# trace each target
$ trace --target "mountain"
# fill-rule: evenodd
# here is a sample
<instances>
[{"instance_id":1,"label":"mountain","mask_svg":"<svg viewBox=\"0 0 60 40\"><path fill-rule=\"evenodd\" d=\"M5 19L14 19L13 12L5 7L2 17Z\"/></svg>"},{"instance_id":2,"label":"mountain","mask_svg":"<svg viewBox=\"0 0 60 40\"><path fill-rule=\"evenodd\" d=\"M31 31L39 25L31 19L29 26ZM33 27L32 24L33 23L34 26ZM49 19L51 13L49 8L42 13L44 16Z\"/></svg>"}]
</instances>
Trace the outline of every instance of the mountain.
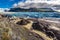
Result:
<instances>
[{"instance_id":1,"label":"mountain","mask_svg":"<svg viewBox=\"0 0 60 40\"><path fill-rule=\"evenodd\" d=\"M54 10L50 8L31 8L27 9L21 8L9 8L11 9L7 12L54 12Z\"/></svg>"},{"instance_id":2,"label":"mountain","mask_svg":"<svg viewBox=\"0 0 60 40\"><path fill-rule=\"evenodd\" d=\"M58 12L60 12L60 5L55 5L51 6L54 7L52 9Z\"/></svg>"}]
</instances>

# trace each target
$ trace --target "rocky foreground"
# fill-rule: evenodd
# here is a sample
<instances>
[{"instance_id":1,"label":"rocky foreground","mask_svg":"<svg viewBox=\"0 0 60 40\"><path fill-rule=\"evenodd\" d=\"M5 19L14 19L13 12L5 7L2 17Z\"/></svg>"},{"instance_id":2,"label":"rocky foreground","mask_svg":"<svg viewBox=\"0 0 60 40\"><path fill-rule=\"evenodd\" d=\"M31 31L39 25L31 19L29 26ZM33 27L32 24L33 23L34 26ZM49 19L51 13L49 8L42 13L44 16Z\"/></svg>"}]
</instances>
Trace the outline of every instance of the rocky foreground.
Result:
<instances>
[{"instance_id":1,"label":"rocky foreground","mask_svg":"<svg viewBox=\"0 0 60 40\"><path fill-rule=\"evenodd\" d=\"M19 18L12 18L14 17L10 18L3 16L1 16L0 19L0 40L60 40L60 23L53 22L49 22L52 20L49 21L45 19L33 19Z\"/></svg>"}]
</instances>

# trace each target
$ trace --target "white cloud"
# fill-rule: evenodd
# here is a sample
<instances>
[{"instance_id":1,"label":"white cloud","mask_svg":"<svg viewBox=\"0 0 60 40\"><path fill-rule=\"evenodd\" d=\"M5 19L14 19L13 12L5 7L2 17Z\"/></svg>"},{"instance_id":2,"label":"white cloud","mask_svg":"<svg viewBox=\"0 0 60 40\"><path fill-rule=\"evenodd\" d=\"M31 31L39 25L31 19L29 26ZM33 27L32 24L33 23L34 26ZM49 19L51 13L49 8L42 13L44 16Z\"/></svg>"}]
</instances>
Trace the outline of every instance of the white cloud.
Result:
<instances>
[{"instance_id":1,"label":"white cloud","mask_svg":"<svg viewBox=\"0 0 60 40\"><path fill-rule=\"evenodd\" d=\"M12 6L16 7L25 8L29 8L36 7L34 8L46 7L51 7L53 5L60 5L60 0L27 0L24 2L19 2L17 5L16 3ZM51 4L52 4L52 5L51 6Z\"/></svg>"},{"instance_id":2,"label":"white cloud","mask_svg":"<svg viewBox=\"0 0 60 40\"><path fill-rule=\"evenodd\" d=\"M0 8L0 12L4 12L6 9L7 11L11 9L7 8Z\"/></svg>"},{"instance_id":3,"label":"white cloud","mask_svg":"<svg viewBox=\"0 0 60 40\"><path fill-rule=\"evenodd\" d=\"M4 12L4 9L2 8L0 8L0 12Z\"/></svg>"},{"instance_id":4,"label":"white cloud","mask_svg":"<svg viewBox=\"0 0 60 40\"><path fill-rule=\"evenodd\" d=\"M60 4L60 0L26 0L27 3L33 3L31 2L36 3L41 3L39 2L44 3L55 4Z\"/></svg>"},{"instance_id":5,"label":"white cloud","mask_svg":"<svg viewBox=\"0 0 60 40\"><path fill-rule=\"evenodd\" d=\"M17 6L16 2L14 5L13 3L13 7L17 7Z\"/></svg>"}]
</instances>

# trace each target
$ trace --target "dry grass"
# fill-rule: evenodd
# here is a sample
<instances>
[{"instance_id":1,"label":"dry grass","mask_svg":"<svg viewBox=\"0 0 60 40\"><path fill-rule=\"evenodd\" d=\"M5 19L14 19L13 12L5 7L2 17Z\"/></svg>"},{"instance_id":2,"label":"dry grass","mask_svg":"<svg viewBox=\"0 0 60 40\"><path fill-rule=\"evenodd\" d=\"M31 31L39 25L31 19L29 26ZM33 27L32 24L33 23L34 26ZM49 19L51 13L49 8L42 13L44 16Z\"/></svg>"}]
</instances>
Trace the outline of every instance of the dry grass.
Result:
<instances>
[{"instance_id":1,"label":"dry grass","mask_svg":"<svg viewBox=\"0 0 60 40\"><path fill-rule=\"evenodd\" d=\"M2 18L1 20L0 18L0 40L40 40L41 38L39 36L39 38L34 35L38 35L37 36L39 35L35 34L21 25L19 25L9 22L10 21L6 18ZM30 36L30 34L31 34L31 35Z\"/></svg>"},{"instance_id":2,"label":"dry grass","mask_svg":"<svg viewBox=\"0 0 60 40\"><path fill-rule=\"evenodd\" d=\"M53 38L49 38L46 34L40 31L34 30L32 30L30 31L38 34L43 38L46 40L53 40ZM30 21L30 23L26 25L22 25L29 30L32 28L32 23L34 22Z\"/></svg>"},{"instance_id":3,"label":"dry grass","mask_svg":"<svg viewBox=\"0 0 60 40\"><path fill-rule=\"evenodd\" d=\"M34 30L32 31L38 34L46 40L53 40L53 38L49 38L47 35L40 31Z\"/></svg>"}]
</instances>

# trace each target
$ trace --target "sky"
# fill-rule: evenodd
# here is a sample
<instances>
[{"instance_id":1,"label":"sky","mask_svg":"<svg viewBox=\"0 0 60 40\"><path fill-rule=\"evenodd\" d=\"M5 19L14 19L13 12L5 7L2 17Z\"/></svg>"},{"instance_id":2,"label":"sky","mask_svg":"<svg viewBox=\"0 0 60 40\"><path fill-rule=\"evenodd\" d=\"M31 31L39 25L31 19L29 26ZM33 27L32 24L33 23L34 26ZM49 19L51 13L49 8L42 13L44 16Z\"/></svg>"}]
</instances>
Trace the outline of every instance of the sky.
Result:
<instances>
[{"instance_id":1,"label":"sky","mask_svg":"<svg viewBox=\"0 0 60 40\"><path fill-rule=\"evenodd\" d=\"M23 5L25 4L23 3L34 3L45 2L51 4L49 3L56 4L60 4L60 0L0 0L0 8L11 8L12 6Z\"/></svg>"},{"instance_id":2,"label":"sky","mask_svg":"<svg viewBox=\"0 0 60 40\"><path fill-rule=\"evenodd\" d=\"M20 7L21 8L27 8L25 9L33 7L37 8L44 7L49 7L53 5L51 4L56 5L60 5L60 0L0 0L0 12L3 12L5 10L10 10L10 8ZM41 4L42 3L44 4Z\"/></svg>"},{"instance_id":3,"label":"sky","mask_svg":"<svg viewBox=\"0 0 60 40\"><path fill-rule=\"evenodd\" d=\"M34 8L46 7L51 7L53 5L51 4L56 5L60 5L60 0L0 0L0 12L3 12L5 10L10 10L10 8L20 7L21 8L27 8L25 9L29 8L33 8L36 7ZM41 3L42 3L42 4L41 5Z\"/></svg>"},{"instance_id":4,"label":"sky","mask_svg":"<svg viewBox=\"0 0 60 40\"><path fill-rule=\"evenodd\" d=\"M20 8L34 8L35 7L35 8L40 8L40 7L52 7L53 5L60 5L60 0L25 0L24 2L23 1L20 1L20 2L13 4L13 7L20 7ZM42 4L41 3L42 3ZM41 6L42 5L42 6Z\"/></svg>"},{"instance_id":5,"label":"sky","mask_svg":"<svg viewBox=\"0 0 60 40\"><path fill-rule=\"evenodd\" d=\"M20 2L22 2L22 0L0 0L0 8L8 8L12 7L13 4Z\"/></svg>"}]
</instances>

